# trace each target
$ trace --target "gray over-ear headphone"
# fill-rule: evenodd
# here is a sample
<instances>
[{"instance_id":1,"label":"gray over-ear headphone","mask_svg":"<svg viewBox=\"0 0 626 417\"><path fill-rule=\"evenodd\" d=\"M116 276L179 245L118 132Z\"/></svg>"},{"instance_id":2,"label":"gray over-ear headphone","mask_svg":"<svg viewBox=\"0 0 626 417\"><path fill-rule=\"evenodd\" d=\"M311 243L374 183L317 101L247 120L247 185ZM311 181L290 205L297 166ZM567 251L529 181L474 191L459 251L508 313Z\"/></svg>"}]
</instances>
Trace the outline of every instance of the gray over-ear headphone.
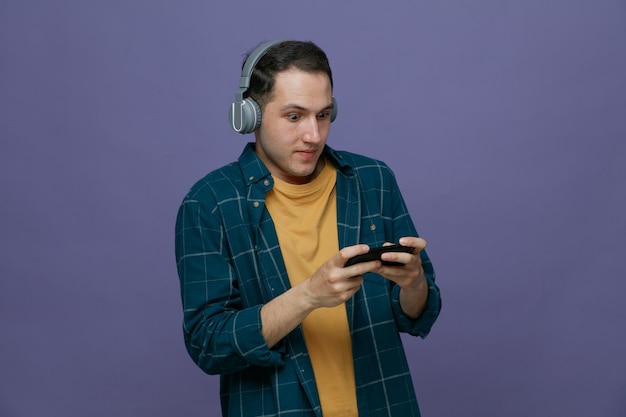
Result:
<instances>
[{"instance_id":1,"label":"gray over-ear headphone","mask_svg":"<svg viewBox=\"0 0 626 417\"><path fill-rule=\"evenodd\" d=\"M251 98L242 97L249 87L251 76L255 66L271 47L283 42L285 40L277 40L263 43L256 48L248 57L243 67L240 82L239 89L235 95L235 100L231 105L229 116L230 124L235 131L244 134L253 133L261 124L261 110L258 104ZM332 123L337 115L337 103L333 96L333 106L330 117Z\"/></svg>"}]
</instances>

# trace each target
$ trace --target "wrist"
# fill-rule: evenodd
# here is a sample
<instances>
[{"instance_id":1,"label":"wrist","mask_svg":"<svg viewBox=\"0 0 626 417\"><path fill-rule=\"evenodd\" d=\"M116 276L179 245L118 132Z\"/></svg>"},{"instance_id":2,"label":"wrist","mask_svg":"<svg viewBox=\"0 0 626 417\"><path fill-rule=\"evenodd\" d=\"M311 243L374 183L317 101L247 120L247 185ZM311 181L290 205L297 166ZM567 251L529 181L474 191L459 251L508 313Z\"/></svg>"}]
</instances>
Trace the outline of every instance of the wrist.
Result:
<instances>
[{"instance_id":1,"label":"wrist","mask_svg":"<svg viewBox=\"0 0 626 417\"><path fill-rule=\"evenodd\" d=\"M427 289L428 285L427 280L422 272L416 279L412 280L404 285L400 286L401 290L410 293L419 293Z\"/></svg>"},{"instance_id":2,"label":"wrist","mask_svg":"<svg viewBox=\"0 0 626 417\"><path fill-rule=\"evenodd\" d=\"M298 309L306 313L306 315L317 308L316 298L315 300L314 293L310 287L310 279L308 279L291 288L294 298L298 304Z\"/></svg>"},{"instance_id":3,"label":"wrist","mask_svg":"<svg viewBox=\"0 0 626 417\"><path fill-rule=\"evenodd\" d=\"M422 273L420 277L411 284L400 288L399 295L399 301L402 309L405 314L412 319L417 319L421 314L426 306L428 295L428 283L424 275Z\"/></svg>"}]
</instances>

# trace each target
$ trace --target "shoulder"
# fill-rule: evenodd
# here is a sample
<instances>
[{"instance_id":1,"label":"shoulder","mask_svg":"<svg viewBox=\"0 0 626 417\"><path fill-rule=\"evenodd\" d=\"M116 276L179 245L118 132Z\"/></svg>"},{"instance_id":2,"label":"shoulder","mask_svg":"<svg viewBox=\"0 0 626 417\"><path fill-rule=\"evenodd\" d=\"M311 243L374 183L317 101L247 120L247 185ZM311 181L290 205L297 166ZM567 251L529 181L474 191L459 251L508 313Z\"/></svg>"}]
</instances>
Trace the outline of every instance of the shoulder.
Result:
<instances>
[{"instance_id":1,"label":"shoulder","mask_svg":"<svg viewBox=\"0 0 626 417\"><path fill-rule=\"evenodd\" d=\"M355 175L363 179L369 180L367 179L394 177L394 173L388 165L384 161L360 154L344 151L333 151L339 161L346 167L353 171Z\"/></svg>"},{"instance_id":2,"label":"shoulder","mask_svg":"<svg viewBox=\"0 0 626 417\"><path fill-rule=\"evenodd\" d=\"M232 163L210 172L194 184L187 193L184 200L196 200L202 203L207 203L211 201L219 204L222 200L239 197L245 188L245 184L239 164L233 161Z\"/></svg>"}]
</instances>

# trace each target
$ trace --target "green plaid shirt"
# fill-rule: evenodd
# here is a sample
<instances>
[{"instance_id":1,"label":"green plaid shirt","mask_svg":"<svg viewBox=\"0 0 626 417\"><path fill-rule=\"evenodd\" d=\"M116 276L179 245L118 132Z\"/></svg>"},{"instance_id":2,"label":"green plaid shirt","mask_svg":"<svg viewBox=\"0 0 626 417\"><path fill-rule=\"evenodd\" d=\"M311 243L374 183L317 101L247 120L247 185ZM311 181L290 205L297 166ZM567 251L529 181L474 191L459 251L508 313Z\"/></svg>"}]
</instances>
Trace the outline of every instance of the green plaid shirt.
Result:
<instances>
[{"instance_id":1,"label":"green plaid shirt","mask_svg":"<svg viewBox=\"0 0 626 417\"><path fill-rule=\"evenodd\" d=\"M314 377L302 330L299 326L270 350L261 333L260 310L263 304L288 290L290 286L272 219L265 206L265 195L274 186L270 173L254 152L254 144L247 145L238 161L210 173L194 185L181 204L176 223L176 255L184 313L184 339L189 353L198 366L208 374L221 374L221 401L224 416L322 416ZM425 337L439 314L441 301L432 266L426 253L422 251L423 266L429 285L427 308L417 320L411 320L402 313L399 302L399 287L377 274L366 273L362 287L346 304L352 341L359 416L420 416L408 365L399 332ZM340 248L360 243L377 246L387 242L397 242L401 236L418 236L393 175L385 163L351 153L335 151L326 146L325 153L337 168L337 217Z\"/></svg>"}]
</instances>

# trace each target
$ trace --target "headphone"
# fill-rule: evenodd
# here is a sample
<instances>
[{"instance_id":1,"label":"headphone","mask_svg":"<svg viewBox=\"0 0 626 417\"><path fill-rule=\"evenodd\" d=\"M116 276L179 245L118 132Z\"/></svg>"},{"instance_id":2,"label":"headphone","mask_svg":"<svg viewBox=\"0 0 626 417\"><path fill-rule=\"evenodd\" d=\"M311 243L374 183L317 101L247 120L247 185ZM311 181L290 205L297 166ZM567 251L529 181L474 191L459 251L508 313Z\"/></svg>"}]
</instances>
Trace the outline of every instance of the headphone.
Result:
<instances>
[{"instance_id":1,"label":"headphone","mask_svg":"<svg viewBox=\"0 0 626 417\"><path fill-rule=\"evenodd\" d=\"M259 60L266 54L269 49L278 44L284 42L284 40L268 41L260 45L248 56L243 67L239 85L239 89L235 95L235 100L231 105L229 116L231 127L237 132L244 134L253 133L261 124L261 110L258 104L251 98L244 98L243 95L248 90L252 73ZM334 121L337 115L337 104L335 98L332 97L333 106L330 117L331 122Z\"/></svg>"}]
</instances>

